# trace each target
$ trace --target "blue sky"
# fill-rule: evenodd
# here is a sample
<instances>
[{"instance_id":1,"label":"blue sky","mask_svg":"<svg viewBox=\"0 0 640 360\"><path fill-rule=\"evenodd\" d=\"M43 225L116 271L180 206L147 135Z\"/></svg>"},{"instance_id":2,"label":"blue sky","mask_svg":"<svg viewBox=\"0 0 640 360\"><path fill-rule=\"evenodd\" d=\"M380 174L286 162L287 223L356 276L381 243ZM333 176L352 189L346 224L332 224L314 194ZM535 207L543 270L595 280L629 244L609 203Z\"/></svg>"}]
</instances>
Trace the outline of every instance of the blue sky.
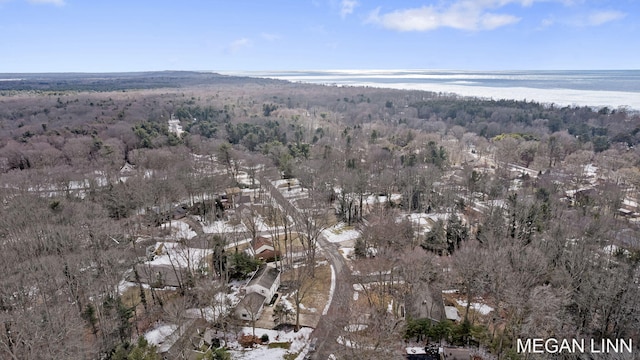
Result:
<instances>
[{"instance_id":1,"label":"blue sky","mask_svg":"<svg viewBox=\"0 0 640 360\"><path fill-rule=\"evenodd\" d=\"M342 0L241 1L203 0L0 0L0 72L99 72L165 70L211 70L226 71L340 69L447 69L470 70L640 69L640 0L398 0L394 1Z\"/></svg>"}]
</instances>

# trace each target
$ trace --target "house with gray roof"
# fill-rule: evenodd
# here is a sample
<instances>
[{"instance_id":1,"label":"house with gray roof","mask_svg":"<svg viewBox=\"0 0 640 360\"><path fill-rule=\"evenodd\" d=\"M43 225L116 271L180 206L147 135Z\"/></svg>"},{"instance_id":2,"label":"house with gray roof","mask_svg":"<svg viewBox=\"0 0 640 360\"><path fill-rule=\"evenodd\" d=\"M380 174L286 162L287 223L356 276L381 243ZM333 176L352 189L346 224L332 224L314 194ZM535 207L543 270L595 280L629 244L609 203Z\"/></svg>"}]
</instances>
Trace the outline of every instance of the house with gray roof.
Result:
<instances>
[{"instance_id":1,"label":"house with gray roof","mask_svg":"<svg viewBox=\"0 0 640 360\"><path fill-rule=\"evenodd\" d=\"M266 301L270 301L275 294L280 284L280 271L274 266L270 266L269 263L261 266L245 287L247 295L252 292L258 293L264 296Z\"/></svg>"},{"instance_id":2,"label":"house with gray roof","mask_svg":"<svg viewBox=\"0 0 640 360\"><path fill-rule=\"evenodd\" d=\"M258 319L261 315L266 298L262 295L258 293L253 292L251 293L247 293L245 297L239 302L235 309L236 316L241 320L254 321Z\"/></svg>"},{"instance_id":3,"label":"house with gray roof","mask_svg":"<svg viewBox=\"0 0 640 360\"><path fill-rule=\"evenodd\" d=\"M238 304L235 309L235 313L239 319L253 321L257 320L262 312L263 304L270 302L280 285L280 272L276 267L265 264L260 267L249 281L245 288L245 296Z\"/></svg>"}]
</instances>

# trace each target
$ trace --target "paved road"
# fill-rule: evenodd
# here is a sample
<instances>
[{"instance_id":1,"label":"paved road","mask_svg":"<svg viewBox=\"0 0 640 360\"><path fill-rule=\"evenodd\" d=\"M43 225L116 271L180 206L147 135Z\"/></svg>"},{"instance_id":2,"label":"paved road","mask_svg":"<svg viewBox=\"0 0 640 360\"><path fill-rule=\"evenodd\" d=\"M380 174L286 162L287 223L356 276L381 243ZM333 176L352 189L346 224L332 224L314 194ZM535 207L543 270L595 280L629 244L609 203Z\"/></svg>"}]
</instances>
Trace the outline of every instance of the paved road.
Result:
<instances>
[{"instance_id":1,"label":"paved road","mask_svg":"<svg viewBox=\"0 0 640 360\"><path fill-rule=\"evenodd\" d=\"M328 311L327 315L323 316L311 336L317 338L316 351L311 357L313 359L327 359L330 354L335 353L340 345L336 341L338 335L348 324L348 316L350 312L349 308L352 302L353 293L350 270L344 258L335 244L329 242L325 237L321 235L318 241L325 255L335 270L336 278L336 285L332 301Z\"/></svg>"},{"instance_id":2,"label":"paved road","mask_svg":"<svg viewBox=\"0 0 640 360\"><path fill-rule=\"evenodd\" d=\"M316 351L312 354L310 354L312 359L327 359L330 354L335 353L339 345L336 341L337 335L348 323L348 317L344 315L349 314L349 307L351 303L353 294L350 270L344 258L336 245L330 242L321 234L318 239L318 244L324 254L335 271L336 277L336 284L332 300L328 310L327 315L321 317L317 327L312 333L311 338L317 338L316 347ZM300 212L289 200L285 198L275 186L266 178L260 176L259 180L261 184L265 186L270 193L273 199L282 207L288 210L288 212L297 216L301 216Z\"/></svg>"}]
</instances>

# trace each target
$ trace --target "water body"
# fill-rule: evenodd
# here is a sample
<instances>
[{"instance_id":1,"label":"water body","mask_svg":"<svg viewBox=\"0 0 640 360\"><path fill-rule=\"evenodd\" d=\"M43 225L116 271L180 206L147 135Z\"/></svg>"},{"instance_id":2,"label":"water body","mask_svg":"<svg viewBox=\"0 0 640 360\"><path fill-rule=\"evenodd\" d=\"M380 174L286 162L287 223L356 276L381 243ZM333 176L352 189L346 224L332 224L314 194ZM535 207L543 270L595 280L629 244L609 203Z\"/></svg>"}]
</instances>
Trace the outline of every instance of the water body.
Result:
<instances>
[{"instance_id":1,"label":"water body","mask_svg":"<svg viewBox=\"0 0 640 360\"><path fill-rule=\"evenodd\" d=\"M327 71L275 71L237 72L232 75L273 78L292 81L343 86L364 86L452 93L467 96L496 99L531 100L548 104L616 108L623 107L640 111L640 70L562 71L468 71L428 70L329 70Z\"/></svg>"}]
</instances>

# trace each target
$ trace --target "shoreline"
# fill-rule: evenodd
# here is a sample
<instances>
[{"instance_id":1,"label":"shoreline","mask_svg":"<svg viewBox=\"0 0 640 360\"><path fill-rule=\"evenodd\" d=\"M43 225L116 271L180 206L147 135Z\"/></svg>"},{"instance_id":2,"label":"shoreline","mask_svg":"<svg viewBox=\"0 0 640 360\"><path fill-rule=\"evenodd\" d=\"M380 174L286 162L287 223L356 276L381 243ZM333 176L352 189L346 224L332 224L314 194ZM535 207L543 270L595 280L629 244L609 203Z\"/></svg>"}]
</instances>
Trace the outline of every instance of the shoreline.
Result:
<instances>
[{"instance_id":1,"label":"shoreline","mask_svg":"<svg viewBox=\"0 0 640 360\"><path fill-rule=\"evenodd\" d=\"M322 71L296 72L292 71L254 72L229 72L228 75L234 75L284 80L292 82L315 84L330 86L344 86L384 88L402 90L415 90L449 94L484 99L500 100L533 101L548 105L553 104L559 106L585 106L595 108L608 107L612 109L621 109L634 112L640 111L640 92L613 90L590 90L562 87L563 75L557 75L557 79L548 73L532 71L531 73L519 72L519 76L526 78L517 86L487 86L482 80L513 76L513 72L477 72L470 76L470 72L462 71L458 72L452 71L446 75L439 71L431 71L427 74L416 74L416 70L409 76L409 70L371 71L355 71L351 72L334 70ZM547 81L554 82L559 86L547 88L522 86L525 81L534 80L543 73ZM572 78L581 73L588 75L589 71L570 72ZM602 80L611 82L615 80L605 76ZM597 86L597 80L591 80ZM410 82L406 80L420 80Z\"/></svg>"}]
</instances>

